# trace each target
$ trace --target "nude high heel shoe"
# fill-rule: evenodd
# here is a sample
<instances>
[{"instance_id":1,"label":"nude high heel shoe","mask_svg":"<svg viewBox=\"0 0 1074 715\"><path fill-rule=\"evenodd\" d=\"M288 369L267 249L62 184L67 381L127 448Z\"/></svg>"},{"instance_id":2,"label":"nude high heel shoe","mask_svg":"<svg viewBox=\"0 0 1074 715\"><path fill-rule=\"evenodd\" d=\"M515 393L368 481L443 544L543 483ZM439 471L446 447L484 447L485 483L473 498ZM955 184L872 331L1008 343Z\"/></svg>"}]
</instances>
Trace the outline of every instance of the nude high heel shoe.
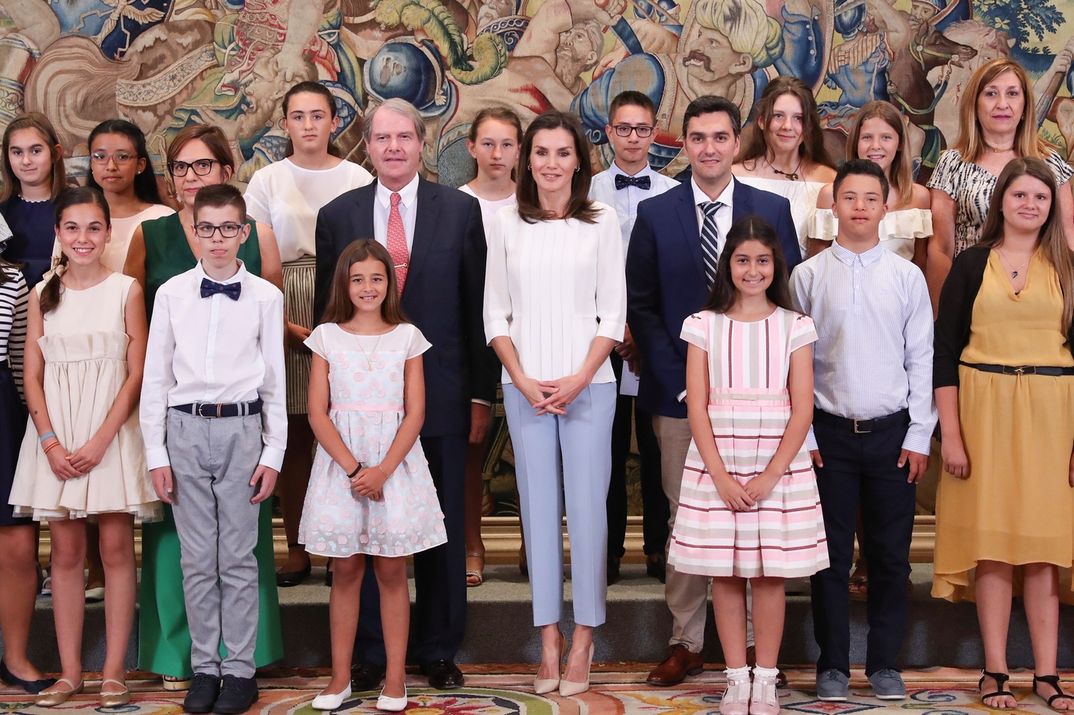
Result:
<instances>
[{"instance_id":1,"label":"nude high heel shoe","mask_svg":"<svg viewBox=\"0 0 1074 715\"><path fill-rule=\"evenodd\" d=\"M560 632L559 637L557 668L557 677L544 679L538 678L534 678L534 692L541 695L553 692L560 686L559 669L559 665L563 660L565 648L565 636Z\"/></svg>"},{"instance_id":2,"label":"nude high heel shoe","mask_svg":"<svg viewBox=\"0 0 1074 715\"><path fill-rule=\"evenodd\" d=\"M563 697L569 697L581 694L589 689L589 673L591 668L595 646L591 641L589 648L586 678L584 681L570 681L565 679L561 679L559 687L559 694Z\"/></svg>"}]
</instances>

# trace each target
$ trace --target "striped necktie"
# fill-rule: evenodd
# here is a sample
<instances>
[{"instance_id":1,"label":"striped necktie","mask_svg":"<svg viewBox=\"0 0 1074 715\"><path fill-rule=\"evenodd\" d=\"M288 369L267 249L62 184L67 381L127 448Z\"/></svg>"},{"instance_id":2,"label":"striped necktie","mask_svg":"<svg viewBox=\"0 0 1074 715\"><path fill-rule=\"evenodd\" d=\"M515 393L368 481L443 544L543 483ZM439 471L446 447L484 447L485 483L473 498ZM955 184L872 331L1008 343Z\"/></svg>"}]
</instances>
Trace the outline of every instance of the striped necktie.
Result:
<instances>
[{"instance_id":1,"label":"striped necktie","mask_svg":"<svg viewBox=\"0 0 1074 715\"><path fill-rule=\"evenodd\" d=\"M710 290L715 282L719 255L719 233L716 221L716 216L719 209L725 205L721 202L703 202L699 204L704 216L700 237L700 241L707 285Z\"/></svg>"}]
</instances>

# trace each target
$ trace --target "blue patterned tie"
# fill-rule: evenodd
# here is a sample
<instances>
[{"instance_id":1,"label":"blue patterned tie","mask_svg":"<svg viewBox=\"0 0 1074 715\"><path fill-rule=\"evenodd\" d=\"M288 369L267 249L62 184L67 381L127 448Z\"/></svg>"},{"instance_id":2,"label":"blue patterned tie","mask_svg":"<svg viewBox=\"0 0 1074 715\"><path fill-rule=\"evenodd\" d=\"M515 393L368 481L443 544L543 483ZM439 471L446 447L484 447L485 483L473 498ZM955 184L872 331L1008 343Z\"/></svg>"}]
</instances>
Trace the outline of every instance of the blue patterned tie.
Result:
<instances>
[{"instance_id":1,"label":"blue patterned tie","mask_svg":"<svg viewBox=\"0 0 1074 715\"><path fill-rule=\"evenodd\" d=\"M207 278L203 278L200 291L202 298L206 298L218 293L222 293L232 300L238 300L241 292L241 283L237 282L226 284L215 282Z\"/></svg>"},{"instance_id":2,"label":"blue patterned tie","mask_svg":"<svg viewBox=\"0 0 1074 715\"><path fill-rule=\"evenodd\" d=\"M719 209L725 205L721 202L703 202L699 204L704 216L700 237L703 260L708 289L711 289L715 280L719 256L719 233L716 221L716 216Z\"/></svg>"}]
</instances>

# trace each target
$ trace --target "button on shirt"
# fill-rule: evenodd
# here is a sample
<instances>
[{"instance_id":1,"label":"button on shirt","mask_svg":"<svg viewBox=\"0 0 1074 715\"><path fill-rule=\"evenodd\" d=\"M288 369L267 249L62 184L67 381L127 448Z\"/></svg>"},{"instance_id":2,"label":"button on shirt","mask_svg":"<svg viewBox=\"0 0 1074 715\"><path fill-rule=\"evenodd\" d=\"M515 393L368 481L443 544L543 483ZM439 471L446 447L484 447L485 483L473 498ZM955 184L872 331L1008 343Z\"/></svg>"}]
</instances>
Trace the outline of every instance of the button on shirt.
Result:
<instances>
[{"instance_id":1,"label":"button on shirt","mask_svg":"<svg viewBox=\"0 0 1074 715\"><path fill-rule=\"evenodd\" d=\"M693 193L693 200L698 221L699 240L704 221L704 213L699 204L715 201L719 202L723 205L718 210L716 216L716 223L719 234L718 241L718 250L721 254L726 241L726 237L733 223L733 198L735 179L732 177L725 188L716 199L711 199L697 184L691 176L690 182Z\"/></svg>"},{"instance_id":2,"label":"button on shirt","mask_svg":"<svg viewBox=\"0 0 1074 715\"><path fill-rule=\"evenodd\" d=\"M399 208L405 231L408 251L412 252L416 222L417 206L417 191L419 183L419 178L416 174L413 180L396 192L384 187L378 180L376 185L373 222L375 240L383 246L387 248L387 235L392 193L399 193L401 197Z\"/></svg>"},{"instance_id":3,"label":"button on shirt","mask_svg":"<svg viewBox=\"0 0 1074 715\"><path fill-rule=\"evenodd\" d=\"M167 281L157 292L150 326L140 406L140 420L146 446L148 468L170 466L166 445L167 407L193 403L230 403L262 400L262 452L258 463L279 471L287 438L283 340L283 296L275 286L247 272L243 265L234 276L221 283L243 283L238 301L219 293L207 298L200 297L201 281L207 277L200 263L194 268Z\"/></svg>"},{"instance_id":4,"label":"button on shirt","mask_svg":"<svg viewBox=\"0 0 1074 715\"><path fill-rule=\"evenodd\" d=\"M878 245L858 255L835 241L831 247L796 267L791 278L791 289L797 307L812 318L820 336L814 350L814 390L816 407L833 415L859 420L883 417L908 408L911 422L902 447L921 454L929 454L930 438L937 420L932 393L933 329L931 306L923 275L917 266ZM811 432L805 444L810 449L817 449Z\"/></svg>"},{"instance_id":5,"label":"button on shirt","mask_svg":"<svg viewBox=\"0 0 1074 715\"><path fill-rule=\"evenodd\" d=\"M638 204L642 201L659 195L679 184L676 180L659 173L648 166L633 176L640 177L650 177L651 189L645 190L635 186L630 186L623 189L616 189L614 182L617 175L628 176L614 161L608 169L595 175L591 182L589 198L611 206L616 210L623 239L623 248L625 256L630 236L636 219Z\"/></svg>"}]
</instances>

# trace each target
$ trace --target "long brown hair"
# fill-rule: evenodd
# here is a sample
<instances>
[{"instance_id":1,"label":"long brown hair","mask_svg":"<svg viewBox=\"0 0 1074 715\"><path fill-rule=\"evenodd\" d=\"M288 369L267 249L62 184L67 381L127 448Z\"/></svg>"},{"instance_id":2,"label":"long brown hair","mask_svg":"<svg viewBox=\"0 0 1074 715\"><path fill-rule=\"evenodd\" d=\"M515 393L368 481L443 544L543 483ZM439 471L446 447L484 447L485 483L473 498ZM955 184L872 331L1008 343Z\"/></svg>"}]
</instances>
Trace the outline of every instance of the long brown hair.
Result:
<instances>
[{"instance_id":1,"label":"long brown hair","mask_svg":"<svg viewBox=\"0 0 1074 715\"><path fill-rule=\"evenodd\" d=\"M896 193L897 203L893 208L909 205L913 196L913 187L912 162L902 116L896 107L888 101L875 100L867 103L860 109L853 121L846 143L846 160L852 160L861 158L858 154L858 145L864 121L875 118L880 119L895 132L899 145L891 165L889 180Z\"/></svg>"},{"instance_id":2,"label":"long brown hair","mask_svg":"<svg viewBox=\"0 0 1074 715\"><path fill-rule=\"evenodd\" d=\"M471 144L476 144L481 124L487 120L496 120L513 126L516 131L516 140L521 144L523 136L523 130L521 120L516 112L506 107L494 105L481 109L472 121L468 134L468 139ZM516 179L517 170L517 164L511 171L512 182ZM475 179L476 177L476 161L475 163Z\"/></svg>"},{"instance_id":3,"label":"long brown hair","mask_svg":"<svg viewBox=\"0 0 1074 715\"><path fill-rule=\"evenodd\" d=\"M733 307L737 296L737 290L731 277L730 264L733 255L739 246L748 241L758 241L771 251L773 256L774 270L773 280L766 290L767 299L779 307L789 310L794 310L789 288L787 263L775 231L768 222L756 215L751 215L734 223L728 232L725 245L719 257L716 274L707 304L702 309L724 314Z\"/></svg>"},{"instance_id":4,"label":"long brown hair","mask_svg":"<svg viewBox=\"0 0 1074 715\"><path fill-rule=\"evenodd\" d=\"M66 176L62 153L56 149L60 144L58 134L49 120L44 114L37 112L27 112L16 117L6 128L3 135L2 146L3 155L0 164L2 168L3 182L0 186L0 203L8 201L15 193L21 193L21 184L10 165L9 153L12 135L17 131L25 129L33 129L39 133L47 146L51 156L51 189L50 200L55 201L66 184Z\"/></svg>"},{"instance_id":5,"label":"long brown hair","mask_svg":"<svg viewBox=\"0 0 1074 715\"><path fill-rule=\"evenodd\" d=\"M349 295L350 269L353 264L370 259L379 261L385 266L388 284L385 298L381 305L381 315L385 322L391 325L396 325L408 322L402 310L393 261L386 248L373 239L355 239L340 254L333 273L327 306L321 319L321 323L345 323L355 315L355 307Z\"/></svg>"},{"instance_id":6,"label":"long brown hair","mask_svg":"<svg viewBox=\"0 0 1074 715\"><path fill-rule=\"evenodd\" d=\"M835 165L824 144L816 101L811 91L800 79L789 76L780 76L770 82L765 89L755 107L755 121L743 129L740 150L735 162L755 161L766 156L767 150L766 130L772 115L775 101L786 93L796 97L801 104L803 118L801 142L799 146L799 155L803 162L823 165L834 169Z\"/></svg>"},{"instance_id":7,"label":"long brown hair","mask_svg":"<svg viewBox=\"0 0 1074 715\"><path fill-rule=\"evenodd\" d=\"M977 113L977 101L983 89L998 76L1007 72L1014 72L1021 86L1024 100L1023 114L1016 130L1014 148L1019 157L1043 158L1048 151L1040 140L1037 131L1036 111L1032 88L1025 70L1013 59L1003 57L992 60L980 66L970 78L960 98L959 113L959 137L953 146L965 161L974 162L985 152L985 144Z\"/></svg>"},{"instance_id":8,"label":"long brown hair","mask_svg":"<svg viewBox=\"0 0 1074 715\"><path fill-rule=\"evenodd\" d=\"M586 223L594 223L599 211L588 197L592 174L592 167L588 141L576 116L559 110L548 110L534 119L525 132L519 154L517 193L519 215L527 224L551 219L548 212L541 208L537 186L530 167L530 157L535 135L542 130L565 129L571 134L579 166L571 179L571 194L564 218L574 218Z\"/></svg>"},{"instance_id":9,"label":"long brown hair","mask_svg":"<svg viewBox=\"0 0 1074 715\"><path fill-rule=\"evenodd\" d=\"M1009 162L999 176L992 194L989 210L981 232L980 245L991 248L1000 244L1004 237L1004 220L1002 208L1005 193L1015 179L1027 175L1039 180L1049 188L1051 195L1049 214L1039 233L1039 246L1042 254L1055 270L1063 297L1063 324L1065 334L1074 320L1074 255L1069 248L1059 210L1058 188L1052 170L1042 159L1031 157L1020 157Z\"/></svg>"},{"instance_id":10,"label":"long brown hair","mask_svg":"<svg viewBox=\"0 0 1074 715\"><path fill-rule=\"evenodd\" d=\"M101 210L107 227L111 227L109 206L100 190L94 187L85 186L66 188L60 193L55 202L55 226L58 231L65 211L72 206L87 204L93 204ZM68 263L68 258L65 253L61 253L54 271L45 284L40 295L40 307L42 315L46 314L58 306L62 295L62 284L61 277Z\"/></svg>"}]
</instances>

